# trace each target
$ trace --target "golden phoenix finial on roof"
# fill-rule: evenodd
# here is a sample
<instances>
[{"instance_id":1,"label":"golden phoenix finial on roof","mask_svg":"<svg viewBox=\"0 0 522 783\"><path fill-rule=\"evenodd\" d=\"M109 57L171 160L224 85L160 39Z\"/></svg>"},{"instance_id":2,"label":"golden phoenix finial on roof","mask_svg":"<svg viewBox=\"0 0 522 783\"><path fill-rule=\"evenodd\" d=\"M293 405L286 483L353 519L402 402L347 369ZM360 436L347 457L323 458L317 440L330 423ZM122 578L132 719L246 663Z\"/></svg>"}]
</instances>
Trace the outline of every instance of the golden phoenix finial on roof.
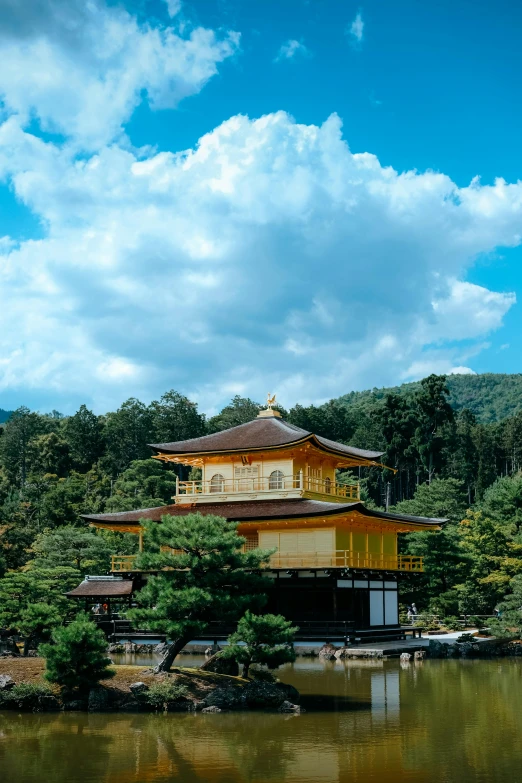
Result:
<instances>
[{"instance_id":1,"label":"golden phoenix finial on roof","mask_svg":"<svg viewBox=\"0 0 522 783\"><path fill-rule=\"evenodd\" d=\"M267 408L272 410L272 406L276 403L276 394L272 395L268 392L267 399Z\"/></svg>"}]
</instances>

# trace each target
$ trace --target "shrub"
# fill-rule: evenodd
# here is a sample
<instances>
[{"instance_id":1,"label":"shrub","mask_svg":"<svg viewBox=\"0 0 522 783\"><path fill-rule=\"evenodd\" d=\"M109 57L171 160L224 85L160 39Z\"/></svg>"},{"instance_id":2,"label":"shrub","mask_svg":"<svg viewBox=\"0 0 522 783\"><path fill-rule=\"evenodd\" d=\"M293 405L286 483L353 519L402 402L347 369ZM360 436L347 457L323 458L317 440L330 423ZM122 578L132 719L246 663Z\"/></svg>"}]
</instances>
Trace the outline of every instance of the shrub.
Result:
<instances>
[{"instance_id":1,"label":"shrub","mask_svg":"<svg viewBox=\"0 0 522 783\"><path fill-rule=\"evenodd\" d=\"M48 681L58 684L69 691L78 691L83 694L101 681L114 676L116 672L108 667L111 661L106 654L106 642L103 632L94 625L87 615L79 615L76 620L72 622L67 626L56 629L52 635L53 643L41 645L40 652L46 659L46 671L45 676Z\"/></svg>"},{"instance_id":2,"label":"shrub","mask_svg":"<svg viewBox=\"0 0 522 783\"><path fill-rule=\"evenodd\" d=\"M53 696L52 689L47 685L43 683L20 683L8 690L0 692L0 708L11 709L33 710L39 707L40 697L46 697Z\"/></svg>"},{"instance_id":3,"label":"shrub","mask_svg":"<svg viewBox=\"0 0 522 783\"><path fill-rule=\"evenodd\" d=\"M456 616L452 616L445 618L442 622L443 626L451 631L458 631L462 629L462 624Z\"/></svg>"},{"instance_id":4,"label":"shrub","mask_svg":"<svg viewBox=\"0 0 522 783\"><path fill-rule=\"evenodd\" d=\"M166 680L152 684L150 688L139 695L140 700L157 710L161 709L166 710L169 703L182 699L187 694L187 686Z\"/></svg>"},{"instance_id":5,"label":"shrub","mask_svg":"<svg viewBox=\"0 0 522 783\"><path fill-rule=\"evenodd\" d=\"M418 616L415 623L415 627L420 627L428 631L432 631L439 630L440 626L439 622L431 615L423 614Z\"/></svg>"},{"instance_id":6,"label":"shrub","mask_svg":"<svg viewBox=\"0 0 522 783\"><path fill-rule=\"evenodd\" d=\"M478 629L483 629L486 625L485 621L477 616L471 616L467 619L467 623L470 627L474 627Z\"/></svg>"},{"instance_id":7,"label":"shrub","mask_svg":"<svg viewBox=\"0 0 522 783\"><path fill-rule=\"evenodd\" d=\"M457 643L469 643L477 641L472 633L463 633L456 639Z\"/></svg>"}]
</instances>

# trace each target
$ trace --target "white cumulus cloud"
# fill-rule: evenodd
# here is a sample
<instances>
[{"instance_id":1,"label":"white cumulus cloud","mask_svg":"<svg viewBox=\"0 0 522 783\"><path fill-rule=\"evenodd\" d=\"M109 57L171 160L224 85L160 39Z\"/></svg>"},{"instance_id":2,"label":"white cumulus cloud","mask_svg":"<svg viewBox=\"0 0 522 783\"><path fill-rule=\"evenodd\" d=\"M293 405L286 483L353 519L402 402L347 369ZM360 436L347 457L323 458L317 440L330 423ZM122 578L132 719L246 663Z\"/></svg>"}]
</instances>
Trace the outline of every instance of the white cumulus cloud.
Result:
<instances>
[{"instance_id":1,"label":"white cumulus cloud","mask_svg":"<svg viewBox=\"0 0 522 783\"><path fill-rule=\"evenodd\" d=\"M234 48L234 37L196 28L187 36L173 30L144 28L124 11L91 3L89 13L99 14L99 51L91 52L92 34L81 2L77 26L64 35L62 21L43 15L45 55L60 86L70 70L79 96L65 88L62 106L49 89L33 89L34 64L19 61L18 83L6 99L6 115L0 127L0 177L41 222L45 232L41 240L0 239L0 407L41 400L66 412L83 400L102 412L132 395L148 400L171 386L194 396L210 412L235 392L262 398L268 389L276 391L283 404L318 402L356 388L390 384L431 372L472 372L472 360L515 301L513 293L494 292L466 281L466 272L479 254L520 243L522 220L522 185L498 181L486 187L477 180L462 189L442 173L393 170L368 152L353 152L342 135L341 120L334 114L321 125L301 125L283 111L256 118L235 115L202 137L192 150L135 150L119 131L142 89L159 105L174 103L189 88L196 92ZM124 81L116 110L84 118L85 105L110 105L112 64ZM27 123L29 115L67 135L67 140L40 138ZM2 63L13 50L15 38L7 13L0 43ZM130 63L129 44L122 39L121 24L135 43L157 42ZM29 23L18 44L37 54L42 43ZM162 78L152 75L149 57L163 61ZM43 10L50 2L38 0L33 7ZM73 4L63 5L65 18Z\"/></svg>"},{"instance_id":2,"label":"white cumulus cloud","mask_svg":"<svg viewBox=\"0 0 522 783\"><path fill-rule=\"evenodd\" d=\"M173 108L184 98L198 92L217 71L218 64L238 50L239 35L233 31L220 36L212 30L200 27L179 29L141 23L122 7L105 4L102 0L36 0L28 5L10 0L0 0L0 49L2 60L0 71L0 98L7 112L17 114L24 125L36 118L44 130L72 137L79 144L92 149L107 143L122 133L122 127L145 94L152 108ZM168 7L174 16L177 5L171 1Z\"/></svg>"}]
</instances>

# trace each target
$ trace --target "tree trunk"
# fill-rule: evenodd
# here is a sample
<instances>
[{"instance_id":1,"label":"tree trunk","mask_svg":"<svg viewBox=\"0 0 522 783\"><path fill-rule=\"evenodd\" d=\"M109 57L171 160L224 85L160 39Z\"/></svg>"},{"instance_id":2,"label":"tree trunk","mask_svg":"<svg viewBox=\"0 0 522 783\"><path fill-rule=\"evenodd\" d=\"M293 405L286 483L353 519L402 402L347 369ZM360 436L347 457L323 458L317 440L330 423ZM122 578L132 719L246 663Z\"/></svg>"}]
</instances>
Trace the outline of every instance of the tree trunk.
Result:
<instances>
[{"instance_id":1,"label":"tree trunk","mask_svg":"<svg viewBox=\"0 0 522 783\"><path fill-rule=\"evenodd\" d=\"M245 662L243 668L242 676L244 679L248 679L250 664L251 662L249 661L247 662Z\"/></svg>"},{"instance_id":2,"label":"tree trunk","mask_svg":"<svg viewBox=\"0 0 522 783\"><path fill-rule=\"evenodd\" d=\"M23 654L24 657L27 657L30 649L30 645L32 640L32 635L28 635L30 636L25 637L24 641Z\"/></svg>"},{"instance_id":3,"label":"tree trunk","mask_svg":"<svg viewBox=\"0 0 522 783\"><path fill-rule=\"evenodd\" d=\"M154 673L156 674L164 672L169 672L175 658L191 639L191 636L183 636L185 637L180 637L169 644L167 649L158 665L154 669Z\"/></svg>"}]
</instances>

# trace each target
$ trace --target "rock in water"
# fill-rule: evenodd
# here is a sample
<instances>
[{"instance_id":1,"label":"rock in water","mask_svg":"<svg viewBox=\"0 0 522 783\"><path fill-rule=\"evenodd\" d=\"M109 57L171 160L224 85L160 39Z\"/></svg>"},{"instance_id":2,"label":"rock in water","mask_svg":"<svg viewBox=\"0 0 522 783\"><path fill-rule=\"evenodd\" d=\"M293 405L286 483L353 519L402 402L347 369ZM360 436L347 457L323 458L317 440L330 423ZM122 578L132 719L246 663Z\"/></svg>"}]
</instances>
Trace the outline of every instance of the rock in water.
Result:
<instances>
[{"instance_id":1,"label":"rock in water","mask_svg":"<svg viewBox=\"0 0 522 783\"><path fill-rule=\"evenodd\" d=\"M91 712L103 712L108 710L109 706L109 702L108 693L106 689L100 686L91 689L89 693L88 702L88 710Z\"/></svg>"},{"instance_id":2,"label":"rock in water","mask_svg":"<svg viewBox=\"0 0 522 783\"><path fill-rule=\"evenodd\" d=\"M409 653L402 653L400 656L400 661L403 662L410 662L412 658L412 655Z\"/></svg>"},{"instance_id":3,"label":"rock in water","mask_svg":"<svg viewBox=\"0 0 522 783\"><path fill-rule=\"evenodd\" d=\"M426 651L422 650L418 650L420 651L415 651L414 655L414 659L417 660L424 660L426 657Z\"/></svg>"},{"instance_id":4,"label":"rock in water","mask_svg":"<svg viewBox=\"0 0 522 783\"><path fill-rule=\"evenodd\" d=\"M215 706L211 706L204 708L201 713L219 713L223 711L219 708L220 707Z\"/></svg>"},{"instance_id":5,"label":"rock in water","mask_svg":"<svg viewBox=\"0 0 522 783\"><path fill-rule=\"evenodd\" d=\"M338 649L327 641L320 649L318 654L320 658L324 658L328 660L335 660L335 654Z\"/></svg>"},{"instance_id":6,"label":"rock in water","mask_svg":"<svg viewBox=\"0 0 522 783\"><path fill-rule=\"evenodd\" d=\"M10 675L0 675L0 691L6 691L11 689L15 686L15 682Z\"/></svg>"},{"instance_id":7,"label":"rock in water","mask_svg":"<svg viewBox=\"0 0 522 783\"><path fill-rule=\"evenodd\" d=\"M298 704L300 700L300 694L298 690L293 686L282 682L279 682L274 685L283 695L285 700L292 702L294 704Z\"/></svg>"},{"instance_id":8,"label":"rock in water","mask_svg":"<svg viewBox=\"0 0 522 783\"><path fill-rule=\"evenodd\" d=\"M201 665L200 670L233 676L238 676L239 672L239 668L237 662L231 659L224 658L220 652L213 655Z\"/></svg>"},{"instance_id":9,"label":"rock in water","mask_svg":"<svg viewBox=\"0 0 522 783\"><path fill-rule=\"evenodd\" d=\"M278 711L283 713L300 714L306 711L303 708L296 704L294 704L289 701L284 701L278 709Z\"/></svg>"}]
</instances>

